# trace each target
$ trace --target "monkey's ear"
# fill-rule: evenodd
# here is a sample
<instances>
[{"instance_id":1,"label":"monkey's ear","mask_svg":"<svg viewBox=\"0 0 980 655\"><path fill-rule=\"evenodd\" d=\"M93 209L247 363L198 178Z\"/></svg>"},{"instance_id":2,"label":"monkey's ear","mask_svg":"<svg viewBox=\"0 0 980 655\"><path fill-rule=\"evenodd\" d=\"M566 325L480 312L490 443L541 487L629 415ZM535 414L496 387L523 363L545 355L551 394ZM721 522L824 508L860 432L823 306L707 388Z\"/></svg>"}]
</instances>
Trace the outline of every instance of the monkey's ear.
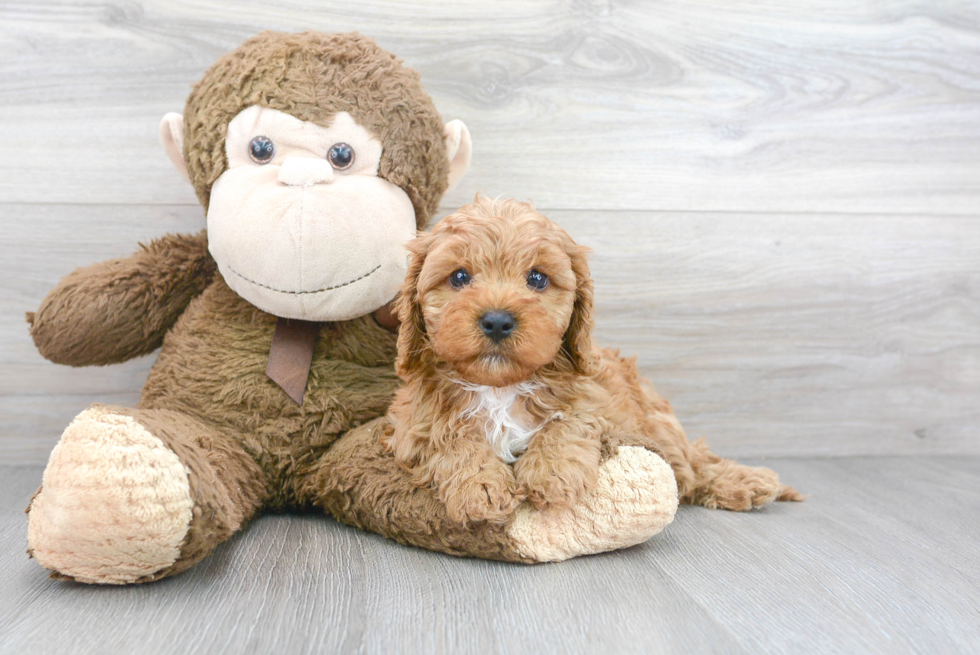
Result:
<instances>
[{"instance_id":1,"label":"monkey's ear","mask_svg":"<svg viewBox=\"0 0 980 655\"><path fill-rule=\"evenodd\" d=\"M453 189L468 169L470 164L472 151L472 144L469 131L463 122L457 119L451 121L445 125L444 133L447 152L450 161L449 182L447 193Z\"/></svg>"},{"instance_id":2,"label":"monkey's ear","mask_svg":"<svg viewBox=\"0 0 980 655\"><path fill-rule=\"evenodd\" d=\"M183 115L171 111L162 118L159 130L161 142L168 156L181 176L189 182L190 178L183 156L184 126Z\"/></svg>"}]
</instances>

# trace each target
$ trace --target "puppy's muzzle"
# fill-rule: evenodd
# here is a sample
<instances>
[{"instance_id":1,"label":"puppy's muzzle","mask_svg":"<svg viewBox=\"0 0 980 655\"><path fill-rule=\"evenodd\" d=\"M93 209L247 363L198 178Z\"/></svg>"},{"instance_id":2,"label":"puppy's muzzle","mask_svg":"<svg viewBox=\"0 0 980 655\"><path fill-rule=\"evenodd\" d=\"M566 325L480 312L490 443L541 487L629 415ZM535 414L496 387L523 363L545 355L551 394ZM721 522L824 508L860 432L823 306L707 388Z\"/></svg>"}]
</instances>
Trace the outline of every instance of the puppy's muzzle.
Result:
<instances>
[{"instance_id":1,"label":"puppy's muzzle","mask_svg":"<svg viewBox=\"0 0 980 655\"><path fill-rule=\"evenodd\" d=\"M510 336L516 327L516 320L513 314L509 312L501 310L490 310L481 316L479 320L479 326L483 330L484 334L496 343L499 343Z\"/></svg>"}]
</instances>

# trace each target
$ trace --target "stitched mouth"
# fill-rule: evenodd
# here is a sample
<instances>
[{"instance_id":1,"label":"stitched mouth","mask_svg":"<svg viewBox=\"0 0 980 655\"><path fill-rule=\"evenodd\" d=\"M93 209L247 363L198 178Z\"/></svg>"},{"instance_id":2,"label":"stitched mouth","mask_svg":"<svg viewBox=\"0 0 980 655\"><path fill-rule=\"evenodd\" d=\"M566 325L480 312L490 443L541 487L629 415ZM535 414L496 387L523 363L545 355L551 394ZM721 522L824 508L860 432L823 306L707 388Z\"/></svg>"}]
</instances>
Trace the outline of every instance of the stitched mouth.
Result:
<instances>
[{"instance_id":1,"label":"stitched mouth","mask_svg":"<svg viewBox=\"0 0 980 655\"><path fill-rule=\"evenodd\" d=\"M337 289L351 285L370 276L381 268L381 263L371 270L358 277L343 283L326 287L320 289L305 291L295 291L280 289L253 280L243 275L228 265L228 269L237 276L246 281L257 286L279 293L291 295L304 295L315 294Z\"/></svg>"}]
</instances>

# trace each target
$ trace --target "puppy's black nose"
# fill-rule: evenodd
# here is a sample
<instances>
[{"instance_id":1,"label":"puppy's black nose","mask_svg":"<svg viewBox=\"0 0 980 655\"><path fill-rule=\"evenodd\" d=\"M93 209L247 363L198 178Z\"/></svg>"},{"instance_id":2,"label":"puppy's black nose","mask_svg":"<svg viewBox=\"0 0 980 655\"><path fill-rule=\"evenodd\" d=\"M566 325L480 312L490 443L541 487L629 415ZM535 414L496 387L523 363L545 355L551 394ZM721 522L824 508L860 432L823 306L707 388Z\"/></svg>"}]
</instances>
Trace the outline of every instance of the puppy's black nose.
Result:
<instances>
[{"instance_id":1,"label":"puppy's black nose","mask_svg":"<svg viewBox=\"0 0 980 655\"><path fill-rule=\"evenodd\" d=\"M483 315L479 321L479 325L487 336L497 343L510 336L516 326L516 321L514 317L510 312L499 310L491 310Z\"/></svg>"}]
</instances>

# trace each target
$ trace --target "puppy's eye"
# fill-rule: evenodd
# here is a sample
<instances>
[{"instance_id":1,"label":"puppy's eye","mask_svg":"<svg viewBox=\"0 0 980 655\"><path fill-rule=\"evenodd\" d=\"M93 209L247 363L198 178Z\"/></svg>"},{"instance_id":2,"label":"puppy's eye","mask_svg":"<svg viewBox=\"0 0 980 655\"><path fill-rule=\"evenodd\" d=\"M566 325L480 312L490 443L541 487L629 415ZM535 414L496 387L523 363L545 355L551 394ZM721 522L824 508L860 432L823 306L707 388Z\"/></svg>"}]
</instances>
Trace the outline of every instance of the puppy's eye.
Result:
<instances>
[{"instance_id":1,"label":"puppy's eye","mask_svg":"<svg viewBox=\"0 0 980 655\"><path fill-rule=\"evenodd\" d=\"M354 150L347 143L337 143L332 146L328 152L327 159L335 169L342 170L349 168L352 164L354 159Z\"/></svg>"},{"instance_id":2,"label":"puppy's eye","mask_svg":"<svg viewBox=\"0 0 980 655\"><path fill-rule=\"evenodd\" d=\"M527 284L530 288L541 291L547 287L549 280L547 275L533 268L528 274L526 278Z\"/></svg>"},{"instance_id":3,"label":"puppy's eye","mask_svg":"<svg viewBox=\"0 0 980 655\"><path fill-rule=\"evenodd\" d=\"M275 154L275 146L272 140L265 136L256 136L249 142L249 154L251 159L257 163L261 164L265 164L272 160Z\"/></svg>"},{"instance_id":4,"label":"puppy's eye","mask_svg":"<svg viewBox=\"0 0 980 655\"><path fill-rule=\"evenodd\" d=\"M465 269L461 268L453 272L449 277L450 284L455 288L461 288L469 284L470 280L470 275Z\"/></svg>"}]
</instances>

